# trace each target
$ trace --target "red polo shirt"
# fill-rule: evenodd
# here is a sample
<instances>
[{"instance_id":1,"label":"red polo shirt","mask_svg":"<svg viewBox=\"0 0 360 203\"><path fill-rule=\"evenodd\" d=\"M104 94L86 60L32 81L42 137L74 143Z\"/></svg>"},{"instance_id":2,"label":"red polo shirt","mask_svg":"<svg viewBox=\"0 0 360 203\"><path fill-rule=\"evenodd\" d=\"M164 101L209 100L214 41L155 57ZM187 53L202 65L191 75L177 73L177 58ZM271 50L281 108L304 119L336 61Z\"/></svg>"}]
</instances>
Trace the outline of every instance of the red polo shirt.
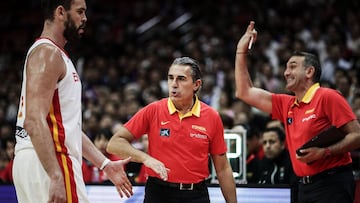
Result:
<instances>
[{"instance_id":1,"label":"red polo shirt","mask_svg":"<svg viewBox=\"0 0 360 203\"><path fill-rule=\"evenodd\" d=\"M170 99L166 98L159 101L154 102L143 108L132 117L124 126L137 138L145 134L148 134L149 143L148 152L151 156L163 162L170 171L168 174L168 181L173 182L192 183L201 181L209 176L208 163L208 154L216 155L226 153L227 149L224 140L224 131L221 119L217 111L197 99L191 111L184 115L177 111ZM155 172L147 168L148 176L159 177Z\"/></svg>"},{"instance_id":2,"label":"red polo shirt","mask_svg":"<svg viewBox=\"0 0 360 203\"><path fill-rule=\"evenodd\" d=\"M308 90L301 102L296 102L296 97L283 94L272 94L272 118L280 120L284 123L286 132L286 140L295 173L299 176L313 175L330 168L347 164L352 162L350 155L350 153L346 153L338 155L334 155L327 158L318 160L311 164L307 164L299 161L296 158L296 151L300 146L323 130L333 125L337 127L340 127L356 118L350 106L341 94L337 91L332 89L320 87L318 83L316 83Z\"/></svg>"}]
</instances>

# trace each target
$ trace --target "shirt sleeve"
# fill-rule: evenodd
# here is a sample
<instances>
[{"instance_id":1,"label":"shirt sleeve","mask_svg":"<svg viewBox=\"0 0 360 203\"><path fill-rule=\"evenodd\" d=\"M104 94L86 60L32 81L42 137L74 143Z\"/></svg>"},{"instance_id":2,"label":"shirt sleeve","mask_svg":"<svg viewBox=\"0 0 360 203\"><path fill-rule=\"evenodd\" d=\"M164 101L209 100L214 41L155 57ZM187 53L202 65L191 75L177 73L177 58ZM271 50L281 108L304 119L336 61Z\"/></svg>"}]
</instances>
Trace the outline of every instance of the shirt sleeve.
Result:
<instances>
[{"instance_id":1,"label":"shirt sleeve","mask_svg":"<svg viewBox=\"0 0 360 203\"><path fill-rule=\"evenodd\" d=\"M149 125L151 122L151 116L148 115L153 115L155 114L154 109L155 111L154 105L151 104L147 106L138 111L128 122L124 124L124 127L128 129L136 139L140 138L142 135L146 134L149 130Z\"/></svg>"},{"instance_id":2,"label":"shirt sleeve","mask_svg":"<svg viewBox=\"0 0 360 203\"><path fill-rule=\"evenodd\" d=\"M214 122L213 127L214 125L213 132L213 136L211 140L210 147L210 153L214 155L226 153L227 151L227 149L224 138L224 130L222 122L220 116L217 114L213 120Z\"/></svg>"},{"instance_id":3,"label":"shirt sleeve","mask_svg":"<svg viewBox=\"0 0 360 203\"><path fill-rule=\"evenodd\" d=\"M356 115L353 112L351 107L347 101L340 92L333 90L328 90L329 92L328 94L324 94L323 101L324 102L323 106L326 107L325 113L329 119L331 123L331 124L339 128L340 127L349 122L356 119Z\"/></svg>"},{"instance_id":4,"label":"shirt sleeve","mask_svg":"<svg viewBox=\"0 0 360 203\"><path fill-rule=\"evenodd\" d=\"M287 112L285 113L283 113L289 109L286 109L290 106L289 103L291 103L292 99L292 97L288 95L284 94L272 94L272 110L271 115L272 119L276 119L281 121L284 123L286 123L287 116Z\"/></svg>"}]
</instances>

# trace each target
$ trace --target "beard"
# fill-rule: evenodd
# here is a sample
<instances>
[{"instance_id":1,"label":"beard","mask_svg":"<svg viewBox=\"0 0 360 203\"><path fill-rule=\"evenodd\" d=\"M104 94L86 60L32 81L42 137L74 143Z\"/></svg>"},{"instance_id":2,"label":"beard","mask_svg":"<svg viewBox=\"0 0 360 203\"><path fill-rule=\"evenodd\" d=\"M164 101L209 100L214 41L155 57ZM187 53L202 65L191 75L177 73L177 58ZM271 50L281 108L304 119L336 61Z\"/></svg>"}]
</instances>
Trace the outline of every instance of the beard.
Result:
<instances>
[{"instance_id":1,"label":"beard","mask_svg":"<svg viewBox=\"0 0 360 203\"><path fill-rule=\"evenodd\" d=\"M79 31L80 29L84 29L85 28L85 24L84 22L78 27L76 27L76 26L70 15L68 15L68 21L64 22L65 28L63 35L67 41L74 41L80 39L82 36Z\"/></svg>"}]
</instances>

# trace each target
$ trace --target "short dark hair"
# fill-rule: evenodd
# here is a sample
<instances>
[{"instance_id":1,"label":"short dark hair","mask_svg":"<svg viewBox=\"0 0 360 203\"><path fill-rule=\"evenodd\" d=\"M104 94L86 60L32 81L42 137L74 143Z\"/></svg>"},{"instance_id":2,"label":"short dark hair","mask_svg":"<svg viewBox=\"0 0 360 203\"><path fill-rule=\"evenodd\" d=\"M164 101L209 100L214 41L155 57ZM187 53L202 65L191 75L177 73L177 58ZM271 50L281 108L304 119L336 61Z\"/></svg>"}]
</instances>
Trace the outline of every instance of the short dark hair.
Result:
<instances>
[{"instance_id":1,"label":"short dark hair","mask_svg":"<svg viewBox=\"0 0 360 203\"><path fill-rule=\"evenodd\" d=\"M229 129L233 128L234 124L234 119L230 116L223 112L219 112L219 114L221 118L224 128Z\"/></svg>"},{"instance_id":2,"label":"short dark hair","mask_svg":"<svg viewBox=\"0 0 360 203\"><path fill-rule=\"evenodd\" d=\"M192 73L191 71L193 81L195 81L202 78L202 74L200 70L200 68L196 60L193 59L189 57L180 57L175 59L172 64L175 65L189 65L191 67Z\"/></svg>"},{"instance_id":3,"label":"short dark hair","mask_svg":"<svg viewBox=\"0 0 360 203\"><path fill-rule=\"evenodd\" d=\"M253 126L249 127L248 125L247 129L246 134L247 139L256 138L260 138L261 134L260 129L257 127Z\"/></svg>"},{"instance_id":4,"label":"short dark hair","mask_svg":"<svg viewBox=\"0 0 360 203\"><path fill-rule=\"evenodd\" d=\"M307 52L296 51L294 52L293 52L292 56L300 56L304 57L304 67L306 68L310 66L313 66L315 69L315 71L313 79L314 82L320 82L321 72L321 68L319 58L314 54Z\"/></svg>"},{"instance_id":5,"label":"short dark hair","mask_svg":"<svg viewBox=\"0 0 360 203\"><path fill-rule=\"evenodd\" d=\"M41 6L43 10L44 19L47 20L51 20L51 22L54 18L54 13L55 9L59 6L63 6L64 7L66 11L70 10L71 6L73 2L73 0L42 0L41 2Z\"/></svg>"},{"instance_id":6,"label":"short dark hair","mask_svg":"<svg viewBox=\"0 0 360 203\"><path fill-rule=\"evenodd\" d=\"M94 142L95 139L99 139L103 137L107 139L108 140L110 140L111 136L112 138L112 133L110 129L108 128L102 128L98 130L97 130L95 134L91 140Z\"/></svg>"},{"instance_id":7,"label":"short dark hair","mask_svg":"<svg viewBox=\"0 0 360 203\"><path fill-rule=\"evenodd\" d=\"M283 143L285 140L285 134L283 130L281 128L277 127L269 127L271 128L266 128L263 132L263 134L267 132L275 132L278 136L279 140Z\"/></svg>"}]
</instances>

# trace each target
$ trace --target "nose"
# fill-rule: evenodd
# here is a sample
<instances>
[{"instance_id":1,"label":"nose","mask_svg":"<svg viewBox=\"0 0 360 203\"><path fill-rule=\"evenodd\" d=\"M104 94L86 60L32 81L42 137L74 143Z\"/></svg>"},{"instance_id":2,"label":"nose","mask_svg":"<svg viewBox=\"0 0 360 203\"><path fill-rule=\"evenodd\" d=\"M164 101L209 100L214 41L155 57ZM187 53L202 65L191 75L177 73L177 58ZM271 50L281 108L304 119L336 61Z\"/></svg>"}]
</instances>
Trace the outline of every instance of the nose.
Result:
<instances>
[{"instance_id":1,"label":"nose","mask_svg":"<svg viewBox=\"0 0 360 203\"><path fill-rule=\"evenodd\" d=\"M82 15L82 19L81 20L85 28L85 25L87 21L87 17L85 13Z\"/></svg>"},{"instance_id":2,"label":"nose","mask_svg":"<svg viewBox=\"0 0 360 203\"><path fill-rule=\"evenodd\" d=\"M290 73L290 71L286 68L284 72L284 77L287 77Z\"/></svg>"},{"instance_id":3,"label":"nose","mask_svg":"<svg viewBox=\"0 0 360 203\"><path fill-rule=\"evenodd\" d=\"M177 87L177 80L175 79L171 80L170 83L171 87Z\"/></svg>"}]
</instances>

